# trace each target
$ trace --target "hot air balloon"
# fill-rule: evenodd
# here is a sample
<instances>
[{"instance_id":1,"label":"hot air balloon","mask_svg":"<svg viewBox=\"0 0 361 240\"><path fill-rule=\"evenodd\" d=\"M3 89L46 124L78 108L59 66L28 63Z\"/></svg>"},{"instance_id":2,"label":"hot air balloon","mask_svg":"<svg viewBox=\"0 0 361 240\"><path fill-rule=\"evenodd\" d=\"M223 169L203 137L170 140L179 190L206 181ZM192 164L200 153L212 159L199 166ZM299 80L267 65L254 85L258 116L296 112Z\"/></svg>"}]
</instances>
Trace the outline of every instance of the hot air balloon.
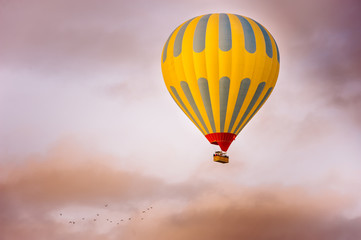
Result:
<instances>
[{"instance_id":1,"label":"hot air balloon","mask_svg":"<svg viewBox=\"0 0 361 240\"><path fill-rule=\"evenodd\" d=\"M279 71L280 62L278 46L272 36L265 27L250 18L234 14L219 13L221 14L209 14L196 17L185 22L179 26L173 31L164 45L161 64L164 81L171 96L177 104L208 140L212 144L219 145L221 151L217 151L214 155L214 161L225 163L229 162L226 153L231 143L262 106L270 95L276 83Z\"/></svg>"}]
</instances>

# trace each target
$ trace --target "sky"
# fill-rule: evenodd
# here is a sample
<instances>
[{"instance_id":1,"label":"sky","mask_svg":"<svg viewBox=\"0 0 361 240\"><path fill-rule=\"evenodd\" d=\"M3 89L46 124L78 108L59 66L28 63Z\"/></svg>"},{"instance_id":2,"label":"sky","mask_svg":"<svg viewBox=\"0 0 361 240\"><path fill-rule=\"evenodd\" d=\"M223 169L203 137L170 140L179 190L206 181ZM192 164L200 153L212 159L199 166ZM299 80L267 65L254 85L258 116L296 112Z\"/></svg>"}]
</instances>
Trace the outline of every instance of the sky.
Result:
<instances>
[{"instance_id":1,"label":"sky","mask_svg":"<svg viewBox=\"0 0 361 240\"><path fill-rule=\"evenodd\" d=\"M89 240L138 239L156 240L175 239L241 239L348 240L361 239L361 74L361 3L357 0L306 0L302 1L280 0L213 0L155 1L91 0L0 0L0 240L85 239ZM162 49L170 33L188 19L208 13L234 13L252 18L264 25L277 41L281 58L280 74L275 89L265 105L242 131L229 149L230 163L224 165L212 162L212 154L217 148L211 145L172 100L164 84L160 66Z\"/></svg>"}]
</instances>

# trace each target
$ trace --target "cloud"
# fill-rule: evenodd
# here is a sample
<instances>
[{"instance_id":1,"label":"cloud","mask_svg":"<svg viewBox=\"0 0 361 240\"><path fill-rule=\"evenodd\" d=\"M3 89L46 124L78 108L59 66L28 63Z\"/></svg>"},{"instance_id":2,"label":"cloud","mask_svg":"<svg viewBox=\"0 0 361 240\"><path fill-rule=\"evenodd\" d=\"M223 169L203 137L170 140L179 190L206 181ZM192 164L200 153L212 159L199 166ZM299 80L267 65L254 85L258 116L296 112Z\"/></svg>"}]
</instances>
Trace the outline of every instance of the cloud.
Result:
<instances>
[{"instance_id":1,"label":"cloud","mask_svg":"<svg viewBox=\"0 0 361 240\"><path fill-rule=\"evenodd\" d=\"M131 3L124 1L112 1L105 3L97 0L87 1L80 0L76 1L54 1L50 3L42 0L11 2L2 3L5 9L2 13L0 28L3 43L0 49L1 56L0 60L3 68L23 70L51 74L55 72L59 74L78 74L95 75L100 69L115 72L118 67L118 73L132 65L137 65L141 67L149 65L149 59L158 49L152 47L154 39L159 35L153 33L151 29L155 29L159 20L152 15L148 14L149 3L142 1L135 1ZM155 21L151 28L144 21L150 22Z\"/></svg>"},{"instance_id":2,"label":"cloud","mask_svg":"<svg viewBox=\"0 0 361 240\"><path fill-rule=\"evenodd\" d=\"M361 20L360 12L361 6L360 2L356 0L339 1L335 0L328 1L324 0L295 2L275 0L273 1L259 1L253 5L259 8L257 13L260 20L264 19L264 23L274 36L279 46L281 59L281 65L278 89L282 83L285 87L284 91L292 91L294 95L287 98L300 98L304 102L308 102L309 106L315 105L328 111L338 111L346 116L358 126L361 118L358 110L361 104L360 100L361 90L361 74L359 64L361 60L361 48L359 43L361 39L361 32L358 24ZM294 82L294 86L287 83Z\"/></svg>"},{"instance_id":3,"label":"cloud","mask_svg":"<svg viewBox=\"0 0 361 240\"><path fill-rule=\"evenodd\" d=\"M351 193L341 195L328 189L316 191L299 186L263 185L248 187L233 183L229 178L222 183L215 184L213 179L203 180L194 176L184 182L170 184L163 180L134 171L131 172L113 165L112 161L129 161L117 158L65 141L58 144L46 154L29 156L23 163L14 165L4 162L1 167L3 173L0 183L0 228L3 240L30 239L120 239L238 239L242 238L259 239L330 239L356 239L361 236L359 226L361 218L348 219L343 212L351 210L357 200ZM104 215L131 214L133 221L106 228L105 221L79 223L82 215L88 212L100 212ZM151 212L143 213L140 210L151 205L155 208ZM70 218L78 223L73 225L68 223ZM104 208L104 203L110 203L109 210ZM58 212L64 212L64 216L60 217Z\"/></svg>"},{"instance_id":4,"label":"cloud","mask_svg":"<svg viewBox=\"0 0 361 240\"><path fill-rule=\"evenodd\" d=\"M126 170L126 161L136 161L136 155L133 159L119 158L98 152L90 146L80 145L73 140L65 139L56 144L45 154L33 154L20 161L11 163L5 156L1 157L0 167L2 171L0 181L0 231L4 240L28 239L53 239L57 238L66 239L114 239L110 236L119 233L119 229L107 227L100 219L98 224L92 221L96 213L101 212L103 218L110 216L118 221L125 216L130 217L136 217L140 220L139 212L143 209L149 208L151 204L162 205L161 202L183 202L197 194L203 186L202 182L194 184L190 186L181 184L168 184L165 180L144 174L140 171ZM77 225L73 226L67 222L71 221L77 221ZM81 225L81 219L85 215L87 220ZM123 169L119 167L118 161L122 162ZM124 223L122 228L130 227ZM110 204L106 209L105 204ZM58 213L63 213L62 218ZM107 232L106 237L103 231Z\"/></svg>"},{"instance_id":5,"label":"cloud","mask_svg":"<svg viewBox=\"0 0 361 240\"><path fill-rule=\"evenodd\" d=\"M108 198L125 201L130 201L135 198L141 198L153 191L157 191L158 187L163 185L159 179L144 176L140 173L117 169L109 166L109 162L113 157L94 152L88 153L83 149L70 146L72 142L64 141L44 155L35 155L28 158L19 166L12 168L6 166L4 161L4 171L7 172L3 189L7 193L25 204L43 205L49 203L57 205L66 204L95 204L103 201ZM102 199L97 198L101 196Z\"/></svg>"},{"instance_id":6,"label":"cloud","mask_svg":"<svg viewBox=\"0 0 361 240\"><path fill-rule=\"evenodd\" d=\"M126 211L135 207L140 202L151 202L154 197L153 193L162 191L164 186L163 182L153 177L145 176L138 172L132 172L115 168L109 165L110 156L100 154L95 151L88 152L67 142L63 142L44 155L30 156L22 164L10 166L6 161L1 164L2 176L0 183L0 224L2 239L29 239L53 239L57 236L72 236L76 239L101 239L101 234L97 233L97 237L88 235L96 234L91 228L82 233L73 233L67 228L66 221L59 222L59 212L67 208L90 208L98 209L106 203L112 203L116 211ZM76 209L72 216L77 217ZM55 211L58 218L52 217Z\"/></svg>"},{"instance_id":7,"label":"cloud","mask_svg":"<svg viewBox=\"0 0 361 240\"><path fill-rule=\"evenodd\" d=\"M343 213L352 211L360 196L352 192L359 187L359 133L361 99L360 62L359 2L355 0L339 1L259 1L248 3L241 1L207 2L131 1L51 1L29 1L7 2L0 15L0 28L2 43L0 47L1 77L4 83L3 108L8 124L3 125L2 152L0 167L0 230L2 239L151 239L303 239L359 239L361 221L357 211L348 219ZM193 142L180 132L193 125L177 125L171 135L158 125L172 119L152 108L162 101L154 96L160 91L150 91L162 83L159 65L161 49L169 33L178 25L191 17L208 12L223 12L222 5L232 12L251 17L265 25L272 33L279 44L281 57L281 70L279 82L269 102L242 134L232 148L230 165L223 168L207 165L202 135ZM78 220L82 214L99 211L106 201L113 207L106 214L135 214L138 220L124 224L119 228L106 228L93 222L71 226L59 217L59 210ZM98 152L91 147L80 147L72 142L59 144L49 151L43 151L48 142L72 130L86 138L91 137L116 150L118 157ZM155 211L141 222L137 210L154 203ZM46 152L15 160L8 157L20 152ZM128 97L128 101L119 101L119 110L114 118L114 96ZM189 176L184 182L170 183L177 174ZM119 145L133 153L125 157ZM161 143L154 140L155 135L158 139L170 139ZM144 90L149 90L150 94L137 95ZM169 105L174 104L165 92ZM189 146L194 144L190 158ZM160 178L143 173L152 172ZM154 166L153 161L164 165ZM104 100L104 94L111 97ZM19 104L24 99L25 105Z\"/></svg>"},{"instance_id":8,"label":"cloud","mask_svg":"<svg viewBox=\"0 0 361 240\"><path fill-rule=\"evenodd\" d=\"M335 1L321 1L288 5L284 8L286 16L280 14L278 18L287 19L283 25L290 30L282 41L286 48L291 54L287 54L286 61L290 61L294 62L292 70L300 68L300 72L295 73L300 74L304 83L308 85L307 90L325 101L322 107L328 107L332 109L337 109L346 114L356 123L360 122L361 116L357 110L361 105L361 71L359 65L361 58L361 48L359 43L361 40L361 32L357 23L361 21L359 12L361 8L360 2L351 0L341 2ZM284 63L288 67L288 63Z\"/></svg>"},{"instance_id":9,"label":"cloud","mask_svg":"<svg viewBox=\"0 0 361 240\"><path fill-rule=\"evenodd\" d=\"M232 186L228 193L224 194L224 189L215 189L204 191L181 212L164 216L162 220L149 226L144 230L137 232L139 239L234 239L252 239L256 240L271 239L297 239L301 240L322 239L358 239L361 235L359 227L361 218L349 219L342 217L341 212L347 206L344 200L338 196L328 192L311 193L302 188L273 186L247 189Z\"/></svg>"}]
</instances>

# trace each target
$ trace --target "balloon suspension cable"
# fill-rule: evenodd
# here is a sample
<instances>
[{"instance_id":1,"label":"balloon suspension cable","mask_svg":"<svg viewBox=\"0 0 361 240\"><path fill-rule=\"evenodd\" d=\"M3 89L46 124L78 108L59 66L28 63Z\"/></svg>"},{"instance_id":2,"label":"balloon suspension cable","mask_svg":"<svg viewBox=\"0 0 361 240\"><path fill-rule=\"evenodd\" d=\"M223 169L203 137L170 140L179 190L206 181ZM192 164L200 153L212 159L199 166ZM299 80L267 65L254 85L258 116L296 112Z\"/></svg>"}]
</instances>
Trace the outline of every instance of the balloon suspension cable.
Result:
<instances>
[{"instance_id":1,"label":"balloon suspension cable","mask_svg":"<svg viewBox=\"0 0 361 240\"><path fill-rule=\"evenodd\" d=\"M213 159L215 162L224 163L222 164L227 163L229 162L229 158L226 154L226 152L222 151L216 151L213 155Z\"/></svg>"}]
</instances>

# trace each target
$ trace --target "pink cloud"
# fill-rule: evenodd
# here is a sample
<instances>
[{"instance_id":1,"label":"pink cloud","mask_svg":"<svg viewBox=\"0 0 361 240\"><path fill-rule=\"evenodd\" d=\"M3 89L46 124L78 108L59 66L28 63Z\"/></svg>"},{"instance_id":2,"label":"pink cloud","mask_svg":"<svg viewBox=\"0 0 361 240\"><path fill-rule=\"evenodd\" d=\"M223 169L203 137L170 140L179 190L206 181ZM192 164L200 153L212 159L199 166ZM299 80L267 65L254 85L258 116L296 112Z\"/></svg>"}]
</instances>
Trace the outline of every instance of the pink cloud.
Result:
<instances>
[{"instance_id":1,"label":"pink cloud","mask_svg":"<svg viewBox=\"0 0 361 240\"><path fill-rule=\"evenodd\" d=\"M327 190L313 192L300 186L283 187L276 184L267 186L246 187L226 181L223 185L214 185L211 180L190 179L185 182L176 184L166 184L164 180L144 175L139 172L129 172L123 169L115 168L110 165L111 156L83 149L73 144L61 143L44 155L30 157L21 164L12 167L7 164L2 164L2 170L8 176L3 178L0 184L0 229L4 240L29 239L53 239L57 238L90 239L228 239L248 238L257 240L266 239L329 239L356 239L361 237L361 232L359 228L360 218L350 219L344 217L343 213L351 208L356 201L352 194L343 195ZM111 203L113 211L130 210L151 202L157 207L144 220L140 218L141 212L137 215L137 221L125 223L119 227L115 225L104 232L99 231L98 222L79 224L80 214L77 210L85 207L97 209L105 203ZM65 208L72 209L78 225L71 225L58 214Z\"/></svg>"}]
</instances>

